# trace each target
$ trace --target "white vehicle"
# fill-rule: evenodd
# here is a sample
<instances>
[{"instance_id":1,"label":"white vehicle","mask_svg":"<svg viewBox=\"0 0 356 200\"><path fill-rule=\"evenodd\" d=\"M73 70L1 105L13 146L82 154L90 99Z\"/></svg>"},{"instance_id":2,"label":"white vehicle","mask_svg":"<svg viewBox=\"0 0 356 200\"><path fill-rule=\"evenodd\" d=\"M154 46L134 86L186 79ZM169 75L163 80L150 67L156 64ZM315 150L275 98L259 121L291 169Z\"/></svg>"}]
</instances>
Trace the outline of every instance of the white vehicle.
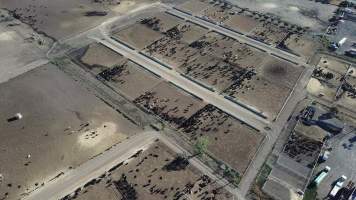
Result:
<instances>
[{"instance_id":1,"label":"white vehicle","mask_svg":"<svg viewBox=\"0 0 356 200\"><path fill-rule=\"evenodd\" d=\"M343 176L340 177L338 181L337 181L335 185L332 189L329 195L332 197L335 197L338 192L342 187L347 178L347 177L343 175Z\"/></svg>"},{"instance_id":2,"label":"white vehicle","mask_svg":"<svg viewBox=\"0 0 356 200\"><path fill-rule=\"evenodd\" d=\"M317 185L319 185L321 182L327 175L331 169L329 166L326 166L325 169L323 169L321 173L314 179L314 183Z\"/></svg>"}]
</instances>

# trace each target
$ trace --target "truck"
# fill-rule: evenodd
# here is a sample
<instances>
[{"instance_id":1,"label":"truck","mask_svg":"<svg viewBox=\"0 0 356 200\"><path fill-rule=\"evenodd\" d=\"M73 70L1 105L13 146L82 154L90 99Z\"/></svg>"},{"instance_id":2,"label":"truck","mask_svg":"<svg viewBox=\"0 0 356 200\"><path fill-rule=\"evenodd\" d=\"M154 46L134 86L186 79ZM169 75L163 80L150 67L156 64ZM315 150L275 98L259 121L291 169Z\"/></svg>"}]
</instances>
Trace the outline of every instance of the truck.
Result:
<instances>
[{"instance_id":1,"label":"truck","mask_svg":"<svg viewBox=\"0 0 356 200\"><path fill-rule=\"evenodd\" d=\"M329 49L333 51L335 51L339 48L346 42L347 38L346 37L342 38L339 42L335 43L337 42L331 42L329 46Z\"/></svg>"},{"instance_id":2,"label":"truck","mask_svg":"<svg viewBox=\"0 0 356 200\"><path fill-rule=\"evenodd\" d=\"M329 196L334 197L335 197L338 192L342 187L347 178L344 174L343 176L340 177L337 181L332 189L329 194Z\"/></svg>"},{"instance_id":3,"label":"truck","mask_svg":"<svg viewBox=\"0 0 356 200\"><path fill-rule=\"evenodd\" d=\"M313 182L317 187L321 182L327 175L331 169L329 166L326 166L319 174L314 180Z\"/></svg>"}]
</instances>

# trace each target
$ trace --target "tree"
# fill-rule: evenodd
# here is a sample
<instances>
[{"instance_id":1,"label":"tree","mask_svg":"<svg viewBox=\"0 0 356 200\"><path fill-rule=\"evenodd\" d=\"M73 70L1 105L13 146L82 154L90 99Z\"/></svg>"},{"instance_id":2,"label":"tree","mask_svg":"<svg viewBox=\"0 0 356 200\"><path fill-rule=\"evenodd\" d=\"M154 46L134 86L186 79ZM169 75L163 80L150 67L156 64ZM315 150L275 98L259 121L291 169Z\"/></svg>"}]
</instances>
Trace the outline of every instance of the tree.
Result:
<instances>
[{"instance_id":1,"label":"tree","mask_svg":"<svg viewBox=\"0 0 356 200\"><path fill-rule=\"evenodd\" d=\"M206 153L208 146L210 142L208 138L206 137L199 137L194 146L195 155L192 157L198 156L196 155L201 156L205 153Z\"/></svg>"}]
</instances>

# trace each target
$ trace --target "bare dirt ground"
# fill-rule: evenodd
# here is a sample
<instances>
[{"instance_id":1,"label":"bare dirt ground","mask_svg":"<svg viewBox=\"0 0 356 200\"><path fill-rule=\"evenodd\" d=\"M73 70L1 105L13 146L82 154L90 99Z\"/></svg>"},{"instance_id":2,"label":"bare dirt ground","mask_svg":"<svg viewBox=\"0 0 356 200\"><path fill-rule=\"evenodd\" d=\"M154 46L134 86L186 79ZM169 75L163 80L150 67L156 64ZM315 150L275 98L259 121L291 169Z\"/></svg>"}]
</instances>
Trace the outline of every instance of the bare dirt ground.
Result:
<instances>
[{"instance_id":1,"label":"bare dirt ground","mask_svg":"<svg viewBox=\"0 0 356 200\"><path fill-rule=\"evenodd\" d=\"M241 175L243 174L252 160L264 137L261 133L238 120L230 116L212 105L207 105L206 107L199 111L182 125L181 129L190 139L194 144L198 138L207 136L209 140L208 150L217 158L222 160L228 164L233 168Z\"/></svg>"},{"instance_id":2,"label":"bare dirt ground","mask_svg":"<svg viewBox=\"0 0 356 200\"><path fill-rule=\"evenodd\" d=\"M287 36L288 32L288 31L282 29L272 24L268 23L261 23L250 33L251 37L264 42L268 44L275 45L277 45Z\"/></svg>"},{"instance_id":3,"label":"bare dirt ground","mask_svg":"<svg viewBox=\"0 0 356 200\"><path fill-rule=\"evenodd\" d=\"M109 175L105 175L93 182L93 184L89 184L80 192L76 195L76 199L83 200L109 199L114 200L134 198L145 200L153 200L174 199L178 200L189 199L193 200L206 199L217 199L222 200L233 199L232 195L225 191L223 187L218 185L212 181L209 177L202 174L196 169L190 165L183 169L177 170L170 170L165 168L176 159L178 155L163 144L157 141L148 149L140 153L134 157L127 163L121 165L116 169L112 171Z\"/></svg>"},{"instance_id":4,"label":"bare dirt ground","mask_svg":"<svg viewBox=\"0 0 356 200\"><path fill-rule=\"evenodd\" d=\"M191 48L188 44L184 43L179 40L176 40L166 36L159 40L155 42L146 49L145 52L159 60L162 60L163 62L168 64L175 68L178 67L184 63L188 62L191 59L197 56L198 56L198 50L194 48Z\"/></svg>"},{"instance_id":5,"label":"bare dirt ground","mask_svg":"<svg viewBox=\"0 0 356 200\"><path fill-rule=\"evenodd\" d=\"M256 11L266 13L270 13L281 18L281 19L300 26L303 27L309 27L315 31L320 31L326 28L329 19L333 16L333 12L338 8L334 5L322 4L320 2L305 0L293 1L295 0L228 0L233 4L243 8L248 8L252 11Z\"/></svg>"},{"instance_id":6,"label":"bare dirt ground","mask_svg":"<svg viewBox=\"0 0 356 200\"><path fill-rule=\"evenodd\" d=\"M201 16L202 15L210 21L217 23L221 23L229 19L230 15L228 11L228 9L225 9L218 5L219 6L213 5L209 5L206 9L200 12Z\"/></svg>"},{"instance_id":7,"label":"bare dirt ground","mask_svg":"<svg viewBox=\"0 0 356 200\"><path fill-rule=\"evenodd\" d=\"M309 59L310 58L312 57L317 49L321 48L321 44L311 38L304 35L298 34L291 34L284 42L284 44L288 49L289 50L297 54L305 57Z\"/></svg>"},{"instance_id":8,"label":"bare dirt ground","mask_svg":"<svg viewBox=\"0 0 356 200\"><path fill-rule=\"evenodd\" d=\"M196 14L206 9L209 5L206 1L207 0L190 0L178 6L178 8L189 12L192 13Z\"/></svg>"},{"instance_id":9,"label":"bare dirt ground","mask_svg":"<svg viewBox=\"0 0 356 200\"><path fill-rule=\"evenodd\" d=\"M350 64L347 63L340 60L341 59L334 58L330 56L322 56L320 59L319 64L318 62L318 67L320 67L331 70L340 74L344 75L347 71L350 65Z\"/></svg>"},{"instance_id":10,"label":"bare dirt ground","mask_svg":"<svg viewBox=\"0 0 356 200\"><path fill-rule=\"evenodd\" d=\"M252 17L245 15L233 15L228 20L224 22L224 25L234 30L244 33L248 33L254 29L256 27L257 27L260 22L257 20L252 18Z\"/></svg>"},{"instance_id":11,"label":"bare dirt ground","mask_svg":"<svg viewBox=\"0 0 356 200\"><path fill-rule=\"evenodd\" d=\"M237 66L234 66L230 64L225 62L221 59L214 57L210 55L205 55L207 56L202 56L195 59L179 67L179 71L188 76L203 83L208 86L210 86L219 91L223 91L237 80L239 76L240 76L244 73L243 69Z\"/></svg>"},{"instance_id":12,"label":"bare dirt ground","mask_svg":"<svg viewBox=\"0 0 356 200\"><path fill-rule=\"evenodd\" d=\"M205 106L205 103L182 90L169 83L165 82L162 82L159 84L150 91L146 92L134 100L135 103L159 116L159 117L168 122L174 126L178 126L182 124L186 120L199 110Z\"/></svg>"},{"instance_id":13,"label":"bare dirt ground","mask_svg":"<svg viewBox=\"0 0 356 200\"><path fill-rule=\"evenodd\" d=\"M289 88L272 83L260 76L254 76L251 78L244 79L241 83L234 85L226 90L225 93L243 103L252 107L258 111L263 113L269 120L273 120L277 116L285 102L288 96L291 91Z\"/></svg>"},{"instance_id":14,"label":"bare dirt ground","mask_svg":"<svg viewBox=\"0 0 356 200\"><path fill-rule=\"evenodd\" d=\"M134 24L134 25L130 26L125 29L113 34L113 37L123 41L134 47L138 49L142 49L148 46L155 41L159 39L164 36L159 32L154 30L142 24L138 23ZM136 34L139 33L141 34Z\"/></svg>"},{"instance_id":15,"label":"bare dirt ground","mask_svg":"<svg viewBox=\"0 0 356 200\"><path fill-rule=\"evenodd\" d=\"M114 67L116 65L122 64L125 60L125 58L121 55L112 50L105 46L99 43L93 43L83 49L79 50L81 52L76 52L80 55L75 55L79 61L85 65L90 70L96 75L103 71L103 70Z\"/></svg>"},{"instance_id":16,"label":"bare dirt ground","mask_svg":"<svg viewBox=\"0 0 356 200\"><path fill-rule=\"evenodd\" d=\"M267 80L278 85L287 87L291 89L292 89L297 82L305 67L301 67L288 62L275 58L271 57L267 59L266 59L262 66L257 69L257 74Z\"/></svg>"},{"instance_id":17,"label":"bare dirt ground","mask_svg":"<svg viewBox=\"0 0 356 200\"><path fill-rule=\"evenodd\" d=\"M142 94L150 90L160 83L163 80L151 73L146 70L140 66L130 61L125 63L118 66L115 73L112 73L109 83L114 89L123 94L131 100L134 100Z\"/></svg>"},{"instance_id":18,"label":"bare dirt ground","mask_svg":"<svg viewBox=\"0 0 356 200\"><path fill-rule=\"evenodd\" d=\"M202 37L209 32L208 31L206 28L205 28L189 22L185 22L187 23L182 23L180 24L176 27L178 31L179 31L181 35L179 35L181 41L185 43L190 44L195 41ZM175 31L176 33L176 29L174 28L172 28L172 29L167 32L171 32L170 31L174 34Z\"/></svg>"},{"instance_id":19,"label":"bare dirt ground","mask_svg":"<svg viewBox=\"0 0 356 200\"><path fill-rule=\"evenodd\" d=\"M236 65L242 68L255 68L259 66L259 65L266 56L267 55L258 50L231 38L214 32L210 32L203 37L199 39L197 43L201 43L202 48L197 45L197 48L201 48L203 53L207 53L213 56L216 56L233 65Z\"/></svg>"},{"instance_id":20,"label":"bare dirt ground","mask_svg":"<svg viewBox=\"0 0 356 200\"><path fill-rule=\"evenodd\" d=\"M127 0L117 1L119 0L106 1L99 3L95 3L95 1L89 0L82 0L74 1L70 0L54 1L30 0L2 0L2 7L12 11L23 21L33 26L37 30L45 33L57 39L61 39L67 37L83 32L97 25L114 16L126 14L131 11L140 7L158 1L152 0ZM86 13L91 11L102 11L107 12L107 16L86 16ZM120 5L116 3L120 1Z\"/></svg>"},{"instance_id":21,"label":"bare dirt ground","mask_svg":"<svg viewBox=\"0 0 356 200\"><path fill-rule=\"evenodd\" d=\"M53 41L42 35L35 32L27 25L11 17L7 11L0 9L0 61L1 59L0 68L0 83L6 81L39 66L34 62L45 58L45 53L50 47Z\"/></svg>"},{"instance_id":22,"label":"bare dirt ground","mask_svg":"<svg viewBox=\"0 0 356 200\"><path fill-rule=\"evenodd\" d=\"M3 96L0 100L0 128L1 132L0 149L0 170L4 178L0 186L0 198L7 196L6 200L15 199L28 192L42 185L62 172L77 166L131 135L142 131L136 126L84 89L80 87L72 80L51 64L38 68L0 85L0 92ZM19 112L23 115L23 119L10 122L6 120Z\"/></svg>"}]
</instances>

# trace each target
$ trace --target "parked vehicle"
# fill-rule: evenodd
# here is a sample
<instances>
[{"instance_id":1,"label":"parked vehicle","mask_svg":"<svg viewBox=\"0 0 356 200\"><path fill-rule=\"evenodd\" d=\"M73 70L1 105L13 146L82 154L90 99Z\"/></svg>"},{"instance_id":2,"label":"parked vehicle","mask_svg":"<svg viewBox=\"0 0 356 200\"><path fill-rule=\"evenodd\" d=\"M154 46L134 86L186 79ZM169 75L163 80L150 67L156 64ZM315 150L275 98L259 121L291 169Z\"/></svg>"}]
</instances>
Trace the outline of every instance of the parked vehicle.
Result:
<instances>
[{"instance_id":1,"label":"parked vehicle","mask_svg":"<svg viewBox=\"0 0 356 200\"><path fill-rule=\"evenodd\" d=\"M327 175L331 169L329 166L326 166L318 176L314 179L314 183L315 185L319 185L322 181Z\"/></svg>"},{"instance_id":2,"label":"parked vehicle","mask_svg":"<svg viewBox=\"0 0 356 200\"><path fill-rule=\"evenodd\" d=\"M344 176L341 176L334 186L329 194L329 196L334 197L335 197L338 192L342 187L347 178L347 177L343 175Z\"/></svg>"}]
</instances>

